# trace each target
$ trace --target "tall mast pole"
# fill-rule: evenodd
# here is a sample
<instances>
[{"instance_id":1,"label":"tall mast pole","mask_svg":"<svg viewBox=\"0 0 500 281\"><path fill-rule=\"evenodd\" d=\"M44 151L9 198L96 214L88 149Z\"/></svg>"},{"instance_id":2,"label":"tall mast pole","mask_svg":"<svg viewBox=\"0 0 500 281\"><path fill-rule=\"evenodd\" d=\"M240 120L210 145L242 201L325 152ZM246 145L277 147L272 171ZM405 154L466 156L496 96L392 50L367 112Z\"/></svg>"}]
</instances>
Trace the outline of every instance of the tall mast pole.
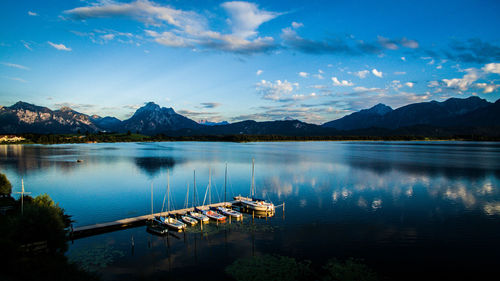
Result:
<instances>
[{"instance_id":1,"label":"tall mast pole","mask_svg":"<svg viewBox=\"0 0 500 281\"><path fill-rule=\"evenodd\" d=\"M254 189L254 158L252 158L252 179L251 192L251 196L254 197L254 192L255 194Z\"/></svg>"},{"instance_id":2,"label":"tall mast pole","mask_svg":"<svg viewBox=\"0 0 500 281\"><path fill-rule=\"evenodd\" d=\"M151 213L153 216L154 211L153 213L153 182L151 182Z\"/></svg>"},{"instance_id":3,"label":"tall mast pole","mask_svg":"<svg viewBox=\"0 0 500 281\"><path fill-rule=\"evenodd\" d=\"M208 192L209 194L208 193L209 197L209 206L211 203L211 168L209 168L209 181Z\"/></svg>"},{"instance_id":4,"label":"tall mast pole","mask_svg":"<svg viewBox=\"0 0 500 281\"><path fill-rule=\"evenodd\" d=\"M168 200L167 207L168 205L167 210L167 214L170 210L170 193L169 178L169 171L167 168L167 188Z\"/></svg>"},{"instance_id":5,"label":"tall mast pole","mask_svg":"<svg viewBox=\"0 0 500 281\"><path fill-rule=\"evenodd\" d=\"M193 197L193 208L196 207L196 183L195 170L193 170L194 181L193 190L194 188Z\"/></svg>"},{"instance_id":6,"label":"tall mast pole","mask_svg":"<svg viewBox=\"0 0 500 281\"><path fill-rule=\"evenodd\" d=\"M226 197L226 193L227 177L227 164L226 162L225 171L225 176L224 191L224 202L227 202L226 199L227 201Z\"/></svg>"}]
</instances>

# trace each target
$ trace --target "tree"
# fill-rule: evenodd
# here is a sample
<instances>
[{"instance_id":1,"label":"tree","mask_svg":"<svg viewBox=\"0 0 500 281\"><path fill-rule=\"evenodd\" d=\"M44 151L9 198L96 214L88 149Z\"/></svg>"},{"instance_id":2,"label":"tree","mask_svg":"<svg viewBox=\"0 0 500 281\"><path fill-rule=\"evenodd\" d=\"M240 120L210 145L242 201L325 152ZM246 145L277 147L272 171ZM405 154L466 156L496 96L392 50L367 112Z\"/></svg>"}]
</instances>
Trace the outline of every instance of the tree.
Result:
<instances>
[{"instance_id":1,"label":"tree","mask_svg":"<svg viewBox=\"0 0 500 281\"><path fill-rule=\"evenodd\" d=\"M48 249L51 253L63 253L67 250L66 239L66 229L69 225L71 221L62 208L51 199L49 195L43 194L33 198L29 197L25 198L24 214L18 217L13 228L16 240L24 244L40 241L46 241Z\"/></svg>"},{"instance_id":2,"label":"tree","mask_svg":"<svg viewBox=\"0 0 500 281\"><path fill-rule=\"evenodd\" d=\"M1 173L0 174L0 196L5 197L10 197L12 190L12 186L10 182L7 178L5 174Z\"/></svg>"}]
</instances>

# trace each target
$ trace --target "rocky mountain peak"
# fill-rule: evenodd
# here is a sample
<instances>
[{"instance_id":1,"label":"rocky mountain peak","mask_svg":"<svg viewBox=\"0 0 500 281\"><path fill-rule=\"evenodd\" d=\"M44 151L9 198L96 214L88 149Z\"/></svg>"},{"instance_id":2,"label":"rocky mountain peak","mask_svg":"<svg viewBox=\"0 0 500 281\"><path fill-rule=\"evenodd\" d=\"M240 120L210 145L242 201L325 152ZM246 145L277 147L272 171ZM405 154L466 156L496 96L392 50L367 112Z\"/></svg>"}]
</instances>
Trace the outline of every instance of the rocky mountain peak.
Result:
<instances>
[{"instance_id":1,"label":"rocky mountain peak","mask_svg":"<svg viewBox=\"0 0 500 281\"><path fill-rule=\"evenodd\" d=\"M392 111L394 109L384 104L380 103L368 109L361 111L365 111L366 113L370 113L380 115L384 115Z\"/></svg>"}]
</instances>

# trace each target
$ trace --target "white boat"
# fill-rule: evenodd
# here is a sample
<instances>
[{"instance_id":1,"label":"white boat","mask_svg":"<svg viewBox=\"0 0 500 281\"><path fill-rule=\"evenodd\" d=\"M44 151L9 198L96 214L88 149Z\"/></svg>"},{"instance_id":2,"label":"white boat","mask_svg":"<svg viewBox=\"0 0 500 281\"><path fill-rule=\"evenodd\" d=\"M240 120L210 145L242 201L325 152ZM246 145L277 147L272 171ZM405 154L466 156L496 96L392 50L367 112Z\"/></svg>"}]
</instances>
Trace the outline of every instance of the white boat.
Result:
<instances>
[{"instance_id":1,"label":"white boat","mask_svg":"<svg viewBox=\"0 0 500 281\"><path fill-rule=\"evenodd\" d=\"M223 215L237 219L239 219L243 217L242 213L239 212L222 206L218 206L220 207L215 208L215 210L223 214ZM224 202L227 202L226 197L227 191L227 164L226 162L225 171L224 191Z\"/></svg>"},{"instance_id":2,"label":"white boat","mask_svg":"<svg viewBox=\"0 0 500 281\"><path fill-rule=\"evenodd\" d=\"M214 211L210 210L200 210L202 214L206 216L211 219L215 220L219 222L222 222L226 220L226 218L225 216L218 213Z\"/></svg>"},{"instance_id":3,"label":"white boat","mask_svg":"<svg viewBox=\"0 0 500 281\"><path fill-rule=\"evenodd\" d=\"M193 178L194 182L193 187L193 207L194 211L190 211L189 214L191 217L201 222L202 223L207 223L209 222L209 218L200 212L199 211L196 206L197 201L196 194L196 173L194 169L193 174Z\"/></svg>"},{"instance_id":4,"label":"white boat","mask_svg":"<svg viewBox=\"0 0 500 281\"><path fill-rule=\"evenodd\" d=\"M170 193L169 176L169 172L167 169L167 193L166 193L168 198L167 201L167 215L166 217L162 216L158 217L158 220L169 227L176 230L182 230L186 228L186 224L180 221L173 217L168 215L168 213L170 210Z\"/></svg>"},{"instance_id":5,"label":"white boat","mask_svg":"<svg viewBox=\"0 0 500 281\"><path fill-rule=\"evenodd\" d=\"M164 226L177 230L181 230L185 228L187 226L184 223L172 217L171 217L158 216L154 218L154 221L160 225Z\"/></svg>"},{"instance_id":6,"label":"white boat","mask_svg":"<svg viewBox=\"0 0 500 281\"><path fill-rule=\"evenodd\" d=\"M195 219L203 223L207 223L209 222L209 218L203 214L194 211L190 211L192 212L189 212L189 216L190 216Z\"/></svg>"},{"instance_id":7,"label":"white boat","mask_svg":"<svg viewBox=\"0 0 500 281\"><path fill-rule=\"evenodd\" d=\"M249 209L257 211L268 212L274 212L275 207L273 203L267 202L265 200L259 199L254 198L255 191L254 180L254 159L252 159L252 176L251 195L252 197L243 199L240 201L243 207Z\"/></svg>"},{"instance_id":8,"label":"white boat","mask_svg":"<svg viewBox=\"0 0 500 281\"><path fill-rule=\"evenodd\" d=\"M215 209L224 215L227 216L231 216L233 218L239 219L243 217L242 213L239 212L231 209L220 206Z\"/></svg>"},{"instance_id":9,"label":"white boat","mask_svg":"<svg viewBox=\"0 0 500 281\"><path fill-rule=\"evenodd\" d=\"M215 211L208 209L201 209L195 208L195 210L210 218L219 222L225 221L226 217L225 216L220 214ZM211 169L209 169L209 183L208 183L203 204L204 205L205 204L205 200L208 193L208 205L211 205Z\"/></svg>"},{"instance_id":10,"label":"white boat","mask_svg":"<svg viewBox=\"0 0 500 281\"><path fill-rule=\"evenodd\" d=\"M199 221L194 218L186 214L181 216L181 220L185 223L191 225L196 225L198 222Z\"/></svg>"},{"instance_id":11,"label":"white boat","mask_svg":"<svg viewBox=\"0 0 500 281\"><path fill-rule=\"evenodd\" d=\"M243 200L241 202L244 207L250 209L257 211L268 212L274 212L274 210L275 208L273 203L271 203L263 201L256 201L252 200L252 201Z\"/></svg>"}]
</instances>

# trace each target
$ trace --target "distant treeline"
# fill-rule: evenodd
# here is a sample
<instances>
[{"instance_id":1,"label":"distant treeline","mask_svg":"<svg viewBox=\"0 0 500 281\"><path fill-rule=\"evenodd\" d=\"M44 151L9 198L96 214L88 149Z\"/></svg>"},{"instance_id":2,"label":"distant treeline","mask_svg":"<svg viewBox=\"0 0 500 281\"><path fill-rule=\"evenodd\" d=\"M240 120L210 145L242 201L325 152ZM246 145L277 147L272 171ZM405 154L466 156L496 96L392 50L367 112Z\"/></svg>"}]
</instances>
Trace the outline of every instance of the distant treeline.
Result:
<instances>
[{"instance_id":1,"label":"distant treeline","mask_svg":"<svg viewBox=\"0 0 500 281\"><path fill-rule=\"evenodd\" d=\"M133 133L102 133L70 134L26 134L18 135L26 139L18 143L51 144L76 143L86 143L139 142L174 141L207 141L230 142L256 142L289 141L414 141L451 140L474 141L500 141L500 137L491 136L473 135L435 136L396 135L378 136L335 135L329 136L295 136L273 135L214 135L172 136L161 134L150 136Z\"/></svg>"}]
</instances>

